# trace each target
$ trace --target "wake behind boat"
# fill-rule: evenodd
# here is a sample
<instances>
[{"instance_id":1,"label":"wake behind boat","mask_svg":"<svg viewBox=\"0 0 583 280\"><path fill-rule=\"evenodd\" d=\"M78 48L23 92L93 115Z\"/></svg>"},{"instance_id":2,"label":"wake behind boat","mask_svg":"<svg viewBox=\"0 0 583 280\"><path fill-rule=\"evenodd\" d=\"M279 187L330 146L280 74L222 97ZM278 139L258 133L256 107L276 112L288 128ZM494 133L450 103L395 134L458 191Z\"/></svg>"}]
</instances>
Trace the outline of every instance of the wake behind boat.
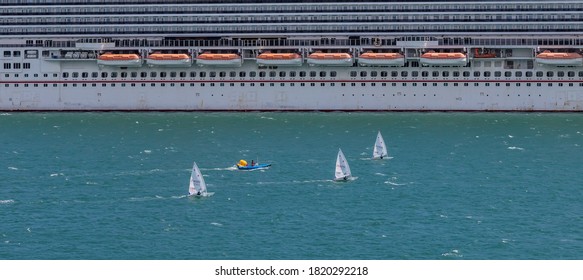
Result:
<instances>
[{"instance_id":1,"label":"wake behind boat","mask_svg":"<svg viewBox=\"0 0 583 280\"><path fill-rule=\"evenodd\" d=\"M215 193L211 193L207 192L206 184L202 175L196 163L197 162L194 162L190 178L189 189L189 197L208 197L213 195Z\"/></svg>"},{"instance_id":2,"label":"wake behind boat","mask_svg":"<svg viewBox=\"0 0 583 280\"><path fill-rule=\"evenodd\" d=\"M261 163L257 163L252 160L250 165L247 161L246 161L242 159L236 164L238 170L248 170L265 169L270 167L271 165L272 164Z\"/></svg>"}]
</instances>

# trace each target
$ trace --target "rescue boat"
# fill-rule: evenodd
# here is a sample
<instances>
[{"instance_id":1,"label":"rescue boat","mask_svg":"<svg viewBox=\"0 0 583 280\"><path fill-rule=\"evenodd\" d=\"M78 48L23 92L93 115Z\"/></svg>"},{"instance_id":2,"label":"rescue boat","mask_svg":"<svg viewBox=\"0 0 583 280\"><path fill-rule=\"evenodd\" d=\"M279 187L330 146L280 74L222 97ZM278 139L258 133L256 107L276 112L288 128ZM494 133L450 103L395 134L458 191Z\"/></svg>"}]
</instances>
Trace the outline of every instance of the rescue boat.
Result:
<instances>
[{"instance_id":1,"label":"rescue boat","mask_svg":"<svg viewBox=\"0 0 583 280\"><path fill-rule=\"evenodd\" d=\"M206 52L199 54L196 58L196 64L202 66L215 66L236 67L240 67L242 64L242 59L240 55L233 53L215 53Z\"/></svg>"},{"instance_id":2,"label":"rescue boat","mask_svg":"<svg viewBox=\"0 0 583 280\"><path fill-rule=\"evenodd\" d=\"M433 51L429 51L420 56L420 64L424 66L465 66L467 63L467 56L463 53L459 52L447 53L442 53Z\"/></svg>"},{"instance_id":3,"label":"rescue boat","mask_svg":"<svg viewBox=\"0 0 583 280\"><path fill-rule=\"evenodd\" d=\"M365 52L358 57L358 61L359 65L364 66L404 66L405 62L405 59L403 55L399 53L385 53Z\"/></svg>"},{"instance_id":4,"label":"rescue boat","mask_svg":"<svg viewBox=\"0 0 583 280\"><path fill-rule=\"evenodd\" d=\"M97 63L100 65L110 66L129 67L140 67L143 63L142 59L139 55L135 54L116 54L107 52L98 56Z\"/></svg>"},{"instance_id":5,"label":"rescue boat","mask_svg":"<svg viewBox=\"0 0 583 280\"><path fill-rule=\"evenodd\" d=\"M147 64L150 66L168 66L177 67L181 66L183 67L187 67L191 66L192 62L192 58L188 54L180 53L163 53L155 52L147 56Z\"/></svg>"},{"instance_id":6,"label":"rescue boat","mask_svg":"<svg viewBox=\"0 0 583 280\"><path fill-rule=\"evenodd\" d=\"M347 53L325 53L318 51L309 55L307 61L310 66L318 65L319 66L352 66L354 60L351 54Z\"/></svg>"},{"instance_id":7,"label":"rescue boat","mask_svg":"<svg viewBox=\"0 0 583 280\"><path fill-rule=\"evenodd\" d=\"M478 49L474 49L474 58L495 58L497 57L496 53L486 50L485 52L484 50L480 51Z\"/></svg>"},{"instance_id":8,"label":"rescue boat","mask_svg":"<svg viewBox=\"0 0 583 280\"><path fill-rule=\"evenodd\" d=\"M277 53L265 52L258 55L256 59L258 65L267 65L290 66L301 66L303 63L303 59L299 54L295 53Z\"/></svg>"},{"instance_id":9,"label":"rescue boat","mask_svg":"<svg viewBox=\"0 0 583 280\"><path fill-rule=\"evenodd\" d=\"M535 59L537 63L545 65L569 66L583 66L583 57L581 54L573 52L553 52L546 50L537 55Z\"/></svg>"}]
</instances>

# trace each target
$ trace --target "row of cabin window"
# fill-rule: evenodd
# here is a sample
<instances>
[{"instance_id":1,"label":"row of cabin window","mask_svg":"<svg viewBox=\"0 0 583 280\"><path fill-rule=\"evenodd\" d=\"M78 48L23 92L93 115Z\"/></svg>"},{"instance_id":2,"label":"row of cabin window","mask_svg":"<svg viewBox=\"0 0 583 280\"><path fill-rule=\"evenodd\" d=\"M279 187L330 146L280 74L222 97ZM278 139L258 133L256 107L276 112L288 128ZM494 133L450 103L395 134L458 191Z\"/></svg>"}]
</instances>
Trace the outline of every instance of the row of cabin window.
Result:
<instances>
[{"instance_id":1,"label":"row of cabin window","mask_svg":"<svg viewBox=\"0 0 583 280\"><path fill-rule=\"evenodd\" d=\"M17 51L19 50L15 51L4 51L3 53L3 57L20 57L21 55L21 51Z\"/></svg>"},{"instance_id":2,"label":"row of cabin window","mask_svg":"<svg viewBox=\"0 0 583 280\"><path fill-rule=\"evenodd\" d=\"M556 71L558 72L550 71L527 71L523 73L522 71L494 71L493 74L489 71L420 71L350 71L350 77L408 77L410 73L410 77L461 77L481 77L503 77L554 77L556 72L556 77L583 77L583 71ZM141 78L169 77L192 78L197 77L197 72L186 72L128 72L100 72L91 72L91 78L109 78L107 77L115 78L119 77L124 78L138 78L138 73ZM312 71L308 72L304 71L297 72L293 71L288 72L284 71L268 71L270 72L259 71L259 77L286 77L288 73L290 77L328 77L328 72L324 71ZM232 71L228 73L230 78L237 77L257 77L257 72L253 71L249 72L241 71L240 72ZM89 72L73 72L71 73L66 72L62 73L62 78L89 78ZM227 72L223 71L220 72L210 71L208 77L214 78L217 77L227 77ZM207 78L207 72L199 72L198 77ZM31 64L23 62L22 69L29 69ZM337 72L332 70L329 74L330 77L337 77ZM11 69L10 63L4 63L4 69ZM20 69L20 63L14 63L13 69ZM4 74L7 79L11 74ZM16 78L20 74L13 74ZM46 73L42 76L49 77ZM33 75L38 78L38 73ZM57 78L57 73L52 75ZM27 73L24 77L28 77Z\"/></svg>"},{"instance_id":3,"label":"row of cabin window","mask_svg":"<svg viewBox=\"0 0 583 280\"><path fill-rule=\"evenodd\" d=\"M326 71L308 71L310 72L302 71L297 72L295 71L288 71L290 72L282 71L258 71L260 72L253 71L249 72L241 71L240 72L232 71L228 72L224 71L217 72L213 71L207 72L198 72L198 77L204 78L208 76L212 78L218 77L222 78L227 77L233 78L238 77L285 77L289 75L289 77L328 77L337 77L337 71L330 71L329 73ZM124 78L137 78L138 76L141 78L154 78L159 77L163 78L168 77L193 78L197 77L197 72L192 71L188 72L183 71L181 72L158 72L153 71L149 72L100 72L91 72L91 78L109 78L107 77L115 78L119 77ZM71 73L66 72L62 73L62 78L70 78L68 77L77 78L89 78L90 73L86 72L73 72Z\"/></svg>"},{"instance_id":4,"label":"row of cabin window","mask_svg":"<svg viewBox=\"0 0 583 280\"><path fill-rule=\"evenodd\" d=\"M13 77L17 78L21 76L20 75L19 73L15 73L14 72ZM52 77L57 78L58 78L59 75L56 73L52 73ZM45 73L41 75L44 77L47 78L49 77L49 74L47 73ZM11 75L7 73L3 75L5 78L9 78L10 76ZM32 74L33 77L39 77L39 74L37 73ZM23 75L24 77L28 77L31 76L27 73L24 73Z\"/></svg>"},{"instance_id":5,"label":"row of cabin window","mask_svg":"<svg viewBox=\"0 0 583 280\"><path fill-rule=\"evenodd\" d=\"M414 82L410 84L417 87L420 83L422 87L430 86L437 86L440 84L447 87L450 83L421 83ZM298 84L302 87L308 85L313 87L317 84L321 86L336 86L336 83L303 83L304 82ZM343 87L348 85L353 87L358 86L367 86L368 83L347 83L343 82L338 84ZM493 83L488 82L483 84L486 86L491 86L491 84L497 87L503 85L508 86L512 86L512 83ZM72 87L77 87L81 84L81 87L87 87L89 84L92 87L97 87L96 83L87 84L87 83L78 84L73 82ZM181 87L185 87L187 83L169 83L170 88L178 85ZM524 83L528 87L535 85L540 88L544 83L530 83ZM217 86L226 86L226 83L208 83L208 85L212 87ZM257 83L261 87L268 85L271 87L276 86L276 83ZM380 83L383 88L389 85L395 87L399 83ZM468 87L471 83L451 83L455 87L462 85ZM136 87L138 83L130 83L130 87ZM157 83L149 83L150 87L156 87ZM199 87L205 87L207 83L199 83ZM148 83L141 83L140 86L144 87L148 86ZM107 87L108 83L101 83L101 87ZM522 83L514 83L516 87L521 87ZM552 87L554 83L545 83L548 87ZM567 83L568 87L573 87L575 83ZM159 83L159 86L165 87L167 83ZM189 83L190 87L193 87L197 85L196 83ZM557 83L557 86L563 87L565 83ZM34 83L32 87L39 87L39 83ZM116 83L111 83L109 87L116 87ZM127 83L121 83L120 87L126 87ZM296 83L289 83L289 86L295 87ZM233 87L237 83L229 83L229 86ZM49 84L44 83L42 87L49 87ZM249 83L249 86L254 87L256 83ZM54 83L53 82L52 87L58 87L58 84ZM370 86L376 86L378 83L370 83ZM473 83L473 86L479 86L481 83ZM280 86L285 86L287 83L279 83ZM14 84L13 87L20 87L20 84ZM63 84L62 87L69 87L69 84ZM10 87L10 84L6 83L4 87ZM408 83L400 83L403 86L407 86ZM583 87L583 83L578 83L579 87ZM29 87L29 84L23 84L23 87ZM245 86L245 83L240 83L240 86Z\"/></svg>"},{"instance_id":6,"label":"row of cabin window","mask_svg":"<svg viewBox=\"0 0 583 280\"><path fill-rule=\"evenodd\" d=\"M409 77L448 77L482 77L554 77L556 72L556 77L583 77L583 71L524 71L492 71L436 71L350 71L350 77ZM277 77L282 78L287 76L292 77L328 77L337 77L337 71L298 71L300 72L292 71L268 71L250 72L240 71L241 72L232 71L228 72L224 71L217 72L213 70L208 72L198 72L198 76L202 78L209 77L213 78L218 77L222 78L227 77L233 78L238 77L242 78L247 77ZM124 78L138 78L154 78L159 77L164 78L169 77L192 78L197 77L197 72L157 72L154 71L150 72L90 72L74 72L70 73L66 72L62 73L62 78L89 78L91 73L91 78L115 78L119 77Z\"/></svg>"},{"instance_id":7,"label":"row of cabin window","mask_svg":"<svg viewBox=\"0 0 583 280\"><path fill-rule=\"evenodd\" d=\"M411 77L451 77L474 77L523 77L523 75L526 77L554 77L555 73L554 71L524 71L526 72L518 71L493 71L495 72L487 71L436 71L389 71L381 71L380 74L381 77L392 77L408 77L410 72ZM557 77L575 77L576 75L579 77L583 77L583 71L566 71L557 71L556 73ZM367 77L369 73L368 71L350 71L350 77ZM371 77L377 77L378 73L375 71L370 71L370 76Z\"/></svg>"},{"instance_id":8,"label":"row of cabin window","mask_svg":"<svg viewBox=\"0 0 583 280\"><path fill-rule=\"evenodd\" d=\"M4 63L3 66L4 69L21 69L21 63ZM31 65L30 63L22 63L22 69L30 69Z\"/></svg>"}]
</instances>

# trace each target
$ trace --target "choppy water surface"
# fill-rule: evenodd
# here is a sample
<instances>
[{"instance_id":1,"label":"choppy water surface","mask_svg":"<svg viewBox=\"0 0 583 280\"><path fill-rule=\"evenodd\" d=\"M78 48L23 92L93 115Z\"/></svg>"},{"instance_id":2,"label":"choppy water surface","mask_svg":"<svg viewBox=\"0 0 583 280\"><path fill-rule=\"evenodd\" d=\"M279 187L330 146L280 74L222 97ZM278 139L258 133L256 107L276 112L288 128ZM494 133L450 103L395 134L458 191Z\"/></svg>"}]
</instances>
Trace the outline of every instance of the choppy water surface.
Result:
<instances>
[{"instance_id":1,"label":"choppy water surface","mask_svg":"<svg viewBox=\"0 0 583 280\"><path fill-rule=\"evenodd\" d=\"M430 113L3 113L0 121L0 259L518 259L583 259L583 114ZM197 161L213 197L204 199L185 198L192 161ZM349 182L332 182L337 149L342 149L357 179ZM371 160L374 141L379 129L385 138L391 159ZM237 171L233 166L239 159L273 163L271 169L249 172Z\"/></svg>"}]
</instances>

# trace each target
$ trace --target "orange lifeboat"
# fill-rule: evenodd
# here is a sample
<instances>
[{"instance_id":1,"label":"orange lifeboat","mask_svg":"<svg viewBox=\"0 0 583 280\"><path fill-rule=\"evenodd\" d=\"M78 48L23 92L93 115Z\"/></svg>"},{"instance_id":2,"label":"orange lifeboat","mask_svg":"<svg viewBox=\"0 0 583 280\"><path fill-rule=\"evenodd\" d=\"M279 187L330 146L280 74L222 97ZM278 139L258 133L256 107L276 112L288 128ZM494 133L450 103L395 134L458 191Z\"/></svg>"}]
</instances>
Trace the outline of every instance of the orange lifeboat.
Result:
<instances>
[{"instance_id":1,"label":"orange lifeboat","mask_svg":"<svg viewBox=\"0 0 583 280\"><path fill-rule=\"evenodd\" d=\"M324 53L319 51L313 53L309 55L307 61L311 66L315 65L330 66L352 66L353 62L353 58L351 54L347 53Z\"/></svg>"},{"instance_id":2,"label":"orange lifeboat","mask_svg":"<svg viewBox=\"0 0 583 280\"><path fill-rule=\"evenodd\" d=\"M540 64L550 65L569 66L583 66L583 57L581 54L573 52L553 52L546 50L536 56L536 62Z\"/></svg>"},{"instance_id":3,"label":"orange lifeboat","mask_svg":"<svg viewBox=\"0 0 583 280\"><path fill-rule=\"evenodd\" d=\"M365 52L358 57L358 61L361 66L404 66L405 60L404 56L399 53L383 53L369 52Z\"/></svg>"},{"instance_id":4,"label":"orange lifeboat","mask_svg":"<svg viewBox=\"0 0 583 280\"><path fill-rule=\"evenodd\" d=\"M102 65L113 66L134 66L134 67L142 65L142 60L140 56L136 54L115 54L110 52L99 55L97 60L98 64Z\"/></svg>"},{"instance_id":5,"label":"orange lifeboat","mask_svg":"<svg viewBox=\"0 0 583 280\"><path fill-rule=\"evenodd\" d=\"M240 55L232 53L215 53L205 52L199 55L198 54L197 59L196 64L203 66L242 66L242 60Z\"/></svg>"},{"instance_id":6,"label":"orange lifeboat","mask_svg":"<svg viewBox=\"0 0 583 280\"><path fill-rule=\"evenodd\" d=\"M425 53L420 57L420 61L421 65L428 66L463 66L467 64L467 56L463 53L459 52L447 53L441 53L433 51L428 51L430 52Z\"/></svg>"},{"instance_id":7,"label":"orange lifeboat","mask_svg":"<svg viewBox=\"0 0 583 280\"><path fill-rule=\"evenodd\" d=\"M190 57L189 55L185 54L169 54L157 53L153 53L148 56L148 59L157 60L178 60L189 59Z\"/></svg>"},{"instance_id":8,"label":"orange lifeboat","mask_svg":"<svg viewBox=\"0 0 583 280\"><path fill-rule=\"evenodd\" d=\"M190 66L192 63L192 59L188 54L180 53L162 53L156 52L148 55L147 60L148 65L153 66Z\"/></svg>"},{"instance_id":9,"label":"orange lifeboat","mask_svg":"<svg viewBox=\"0 0 583 280\"><path fill-rule=\"evenodd\" d=\"M140 57L138 55L134 54L118 54L107 53L100 55L98 59L103 60L122 60L120 61L131 60L140 59Z\"/></svg>"},{"instance_id":10,"label":"orange lifeboat","mask_svg":"<svg viewBox=\"0 0 583 280\"><path fill-rule=\"evenodd\" d=\"M260 65L271 65L292 66L302 66L302 58L299 54L295 53L277 53L265 52L258 55L257 58L257 63Z\"/></svg>"},{"instance_id":11,"label":"orange lifeboat","mask_svg":"<svg viewBox=\"0 0 583 280\"><path fill-rule=\"evenodd\" d=\"M496 53L490 52L479 52L478 48L477 50L476 48L474 51L474 58L496 58Z\"/></svg>"}]
</instances>

